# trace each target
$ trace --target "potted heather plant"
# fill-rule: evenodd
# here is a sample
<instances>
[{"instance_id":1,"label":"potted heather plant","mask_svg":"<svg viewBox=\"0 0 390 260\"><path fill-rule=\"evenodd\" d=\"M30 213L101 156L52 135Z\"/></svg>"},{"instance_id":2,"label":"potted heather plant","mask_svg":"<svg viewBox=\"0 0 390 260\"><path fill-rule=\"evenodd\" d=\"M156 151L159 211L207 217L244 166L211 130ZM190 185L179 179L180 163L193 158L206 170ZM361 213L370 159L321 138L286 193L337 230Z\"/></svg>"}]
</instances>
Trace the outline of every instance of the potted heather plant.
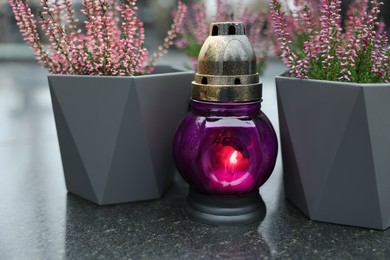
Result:
<instances>
[{"instance_id":1,"label":"potted heather plant","mask_svg":"<svg viewBox=\"0 0 390 260\"><path fill-rule=\"evenodd\" d=\"M349 7L344 28L341 27L340 0L321 0L318 16L314 16L308 5L301 8L295 16L303 25L303 37L302 48L292 49L293 40L287 30L286 15L281 4L276 0L270 2L276 36L280 45L282 59L289 68L288 72L276 78L285 189L286 197L311 219L320 221L386 230L390 225L390 175L388 171L390 162L387 157L390 152L390 118L387 113L390 109L390 52L386 35L378 30L382 30L378 18L380 2L376 0L371 1L371 9L366 0L357 0Z\"/></svg>"},{"instance_id":2,"label":"potted heather plant","mask_svg":"<svg viewBox=\"0 0 390 260\"><path fill-rule=\"evenodd\" d=\"M187 55L191 61L193 70L196 71L198 56L201 48L209 33L209 25L213 22L228 22L239 21L244 24L248 38L255 51L257 62L257 70L260 75L263 74L270 47L272 40L272 35L266 25L269 19L269 14L266 12L252 12L248 9L242 9L237 6L233 8L229 5L229 1L215 0L216 8L216 14L209 18L206 13L207 9L204 3L196 2L188 8L188 12L183 21L183 25L175 42L175 46ZM230 10L235 10L234 12Z\"/></svg>"},{"instance_id":3,"label":"potted heather plant","mask_svg":"<svg viewBox=\"0 0 390 260\"><path fill-rule=\"evenodd\" d=\"M176 70L171 67L155 67L156 60L165 53L178 32L187 8L180 0L172 26L158 52L148 62L148 53L144 46L144 27L137 15L136 0L115 1L111 0L83 0L81 13L85 15L85 28L79 28L71 0L41 1L41 9L36 16L32 14L27 0L9 0L21 31L26 41L33 49L39 62L51 72L48 77L67 188L70 192L101 205L159 198L167 188L172 179L174 168L171 152L171 145L176 127L187 110L193 72ZM48 45L43 45L37 30L39 26L46 35Z\"/></svg>"}]
</instances>

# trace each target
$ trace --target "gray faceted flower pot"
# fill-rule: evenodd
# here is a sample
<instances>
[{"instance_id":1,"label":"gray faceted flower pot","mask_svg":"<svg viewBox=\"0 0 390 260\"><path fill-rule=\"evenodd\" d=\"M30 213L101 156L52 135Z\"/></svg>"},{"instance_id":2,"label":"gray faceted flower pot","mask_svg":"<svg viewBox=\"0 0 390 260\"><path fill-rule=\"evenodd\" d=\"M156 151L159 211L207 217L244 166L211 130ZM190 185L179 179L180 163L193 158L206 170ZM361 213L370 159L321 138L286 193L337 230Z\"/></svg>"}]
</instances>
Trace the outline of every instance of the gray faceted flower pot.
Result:
<instances>
[{"instance_id":1,"label":"gray faceted flower pot","mask_svg":"<svg viewBox=\"0 0 390 260\"><path fill-rule=\"evenodd\" d=\"M284 175L284 185L287 198L312 220L384 230L390 226L390 84L367 84L345 83L315 80L303 80L282 76L276 77L277 94Z\"/></svg>"},{"instance_id":2,"label":"gray faceted flower pot","mask_svg":"<svg viewBox=\"0 0 390 260\"><path fill-rule=\"evenodd\" d=\"M52 75L48 76L66 184L68 191L93 202L99 205L104 205L160 198L171 182L175 170L171 153L171 148L176 128L189 108L190 86L194 76L193 71L181 71L168 67L156 67L156 74L133 77L60 75Z\"/></svg>"}]
</instances>

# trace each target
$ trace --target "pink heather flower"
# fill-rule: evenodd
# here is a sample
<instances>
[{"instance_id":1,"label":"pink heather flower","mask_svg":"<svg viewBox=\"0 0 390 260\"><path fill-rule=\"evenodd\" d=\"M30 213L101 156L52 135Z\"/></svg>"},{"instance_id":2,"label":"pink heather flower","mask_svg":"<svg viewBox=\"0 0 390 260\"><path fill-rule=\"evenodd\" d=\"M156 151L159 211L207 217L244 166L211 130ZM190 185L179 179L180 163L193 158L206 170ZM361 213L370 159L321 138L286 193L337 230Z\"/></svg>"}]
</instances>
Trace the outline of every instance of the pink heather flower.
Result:
<instances>
[{"instance_id":1,"label":"pink heather flower","mask_svg":"<svg viewBox=\"0 0 390 260\"><path fill-rule=\"evenodd\" d=\"M274 22L273 26L276 38L279 40L279 44L281 48L282 54L281 52L281 57L284 62L291 70L291 74L295 76L303 76L300 71L300 67L297 62L297 55L291 50L289 46L291 42L290 34L285 30L287 26L287 21L285 13L281 8L281 4L276 0L270 0L270 5L272 18Z\"/></svg>"},{"instance_id":2,"label":"pink heather flower","mask_svg":"<svg viewBox=\"0 0 390 260\"><path fill-rule=\"evenodd\" d=\"M168 34L158 52L153 55L152 59L148 63L148 51L143 47L145 38L143 24L138 18L137 13L136 0L125 0L120 3L113 0L83 0L81 12L86 16L85 27L85 33L77 27L78 21L75 16L71 0L61 0L55 1L41 0L41 6L42 10L38 11L39 21L37 21L28 5L28 0L9 0L22 35L33 50L39 62L48 69L50 73L92 75L134 75L140 73L149 73L159 58L166 53L168 47L173 44L173 41L181 27L186 10L186 6L179 0L178 7L174 21ZM47 48L43 48L37 29L38 24L43 31L49 42Z\"/></svg>"},{"instance_id":3,"label":"pink heather flower","mask_svg":"<svg viewBox=\"0 0 390 260\"><path fill-rule=\"evenodd\" d=\"M176 48L177 48L181 49L186 47L187 45L187 41L186 43L185 39L177 39L174 44Z\"/></svg>"},{"instance_id":4,"label":"pink heather flower","mask_svg":"<svg viewBox=\"0 0 390 260\"><path fill-rule=\"evenodd\" d=\"M207 19L206 14L206 10L201 4L197 3L195 3L192 7L194 21L198 21L196 22L192 22L187 19L185 20L188 27L193 33L194 31L194 37L197 43L202 43L207 36L208 34L209 27L207 23L206 22ZM184 26L183 29L185 28Z\"/></svg>"},{"instance_id":5,"label":"pink heather flower","mask_svg":"<svg viewBox=\"0 0 390 260\"><path fill-rule=\"evenodd\" d=\"M347 13L344 31L341 27L340 6L340 0L320 0L320 15L315 16L309 7L313 5L313 1L306 0L295 0L294 2L297 7L296 11L291 10L283 11L282 6L277 0L270 0L271 12L274 24L274 34L280 46L280 55L285 64L289 67L291 76L301 78L311 78L329 80L360 82L388 82L390 73L389 57L390 52L386 47L388 43L388 39L383 29L383 25L378 21L379 9L382 3L377 0L372 0L370 10L367 0L355 0L350 6ZM296 43L300 34L304 36L302 46ZM289 28L290 24L294 25Z\"/></svg>"},{"instance_id":6,"label":"pink heather flower","mask_svg":"<svg viewBox=\"0 0 390 260\"><path fill-rule=\"evenodd\" d=\"M158 47L158 52L153 54L153 56L149 64L144 67L144 73L148 73L152 72L156 63L160 57L167 53L169 46L173 45L173 41L176 37L178 33L180 33L182 24L187 11L187 6L185 5L180 1L179 1L177 10L176 14L174 18L174 21L164 40L164 43Z\"/></svg>"}]
</instances>

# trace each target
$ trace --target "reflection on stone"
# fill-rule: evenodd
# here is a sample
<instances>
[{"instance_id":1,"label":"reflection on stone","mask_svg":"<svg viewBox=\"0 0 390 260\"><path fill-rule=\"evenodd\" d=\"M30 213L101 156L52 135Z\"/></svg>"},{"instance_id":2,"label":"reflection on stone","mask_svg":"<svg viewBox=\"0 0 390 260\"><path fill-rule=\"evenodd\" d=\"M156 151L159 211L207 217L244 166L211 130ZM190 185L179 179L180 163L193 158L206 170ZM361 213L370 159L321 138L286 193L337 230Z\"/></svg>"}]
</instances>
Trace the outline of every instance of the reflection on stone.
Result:
<instances>
[{"instance_id":1,"label":"reflection on stone","mask_svg":"<svg viewBox=\"0 0 390 260\"><path fill-rule=\"evenodd\" d=\"M188 190L185 183L177 176L173 185L165 196L160 200L137 202L113 206L101 207L71 194L67 195L66 226L66 256L70 258L81 257L125 258L141 256L151 259L168 259L189 258L248 259L271 258L271 253L267 244L257 231L258 224L230 227L224 226L220 227L197 223L186 217L182 210L185 196Z\"/></svg>"}]
</instances>

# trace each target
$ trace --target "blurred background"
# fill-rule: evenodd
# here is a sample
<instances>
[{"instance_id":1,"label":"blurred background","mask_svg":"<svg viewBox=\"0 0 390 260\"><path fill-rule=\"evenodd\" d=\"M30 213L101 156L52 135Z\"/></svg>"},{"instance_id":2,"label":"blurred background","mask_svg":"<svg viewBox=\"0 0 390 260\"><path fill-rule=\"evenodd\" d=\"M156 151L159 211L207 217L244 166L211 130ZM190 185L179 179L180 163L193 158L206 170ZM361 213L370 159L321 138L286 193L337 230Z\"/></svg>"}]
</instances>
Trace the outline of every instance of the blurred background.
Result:
<instances>
[{"instance_id":1,"label":"blurred background","mask_svg":"<svg viewBox=\"0 0 390 260\"><path fill-rule=\"evenodd\" d=\"M139 7L139 13L141 20L145 22L146 36L146 44L148 49L153 50L159 45L171 23L171 12L176 4L177 0L139 0L137 4ZM24 43L17 26L10 7L7 0L0 0L0 60L33 60L34 56L31 50ZM239 3L240 7L244 6L252 10L263 10L268 8L268 0L227 0L233 5ZM389 34L390 16L390 1L385 0L382 9L382 20L388 25L387 30ZM215 10L215 0L198 0L198 2L204 2L208 9L208 15L212 15ZM29 0L34 14L39 4L39 0ZM352 0L342 0L342 13L345 13L346 8ZM77 10L81 10L81 4L82 0L74 0L73 2ZM185 3L189 5L197 0L184 0ZM293 2L295 0L285 0Z\"/></svg>"},{"instance_id":2,"label":"blurred background","mask_svg":"<svg viewBox=\"0 0 390 260\"><path fill-rule=\"evenodd\" d=\"M153 51L161 44L166 32L169 28L172 21L171 11L176 7L177 0L139 0L137 4L139 8L139 16L145 25L146 41L145 40L146 48ZM0 60L34 60L33 52L25 44L16 24L11 8L8 3L8 0L0 0ZM252 10L268 8L267 0L246 0L238 1L234 0L228 2L244 5ZM215 11L215 0L201 0L199 2L203 2L206 4L210 17ZM39 9L39 0L30 0L30 7L35 15L38 7ZM76 10L80 10L82 0L72 0ZM189 5L198 1L194 0L184 0L183 2ZM80 19L80 23L82 23L82 15L79 13L77 14Z\"/></svg>"},{"instance_id":3,"label":"blurred background","mask_svg":"<svg viewBox=\"0 0 390 260\"><path fill-rule=\"evenodd\" d=\"M157 47L165 35L164 34L170 26L171 18L171 12L176 4L177 0L139 0L137 4L140 9L139 15L143 22L144 20L147 37L146 42L149 46L147 48ZM18 29L10 7L7 0L0 0L0 59L33 59L33 54L25 45ZM248 7L252 10L263 10L268 8L268 0L226 0L233 3ZM387 25L390 25L390 1L385 0L382 9L382 18ZM215 0L197 0L205 3L208 9L208 15L212 15L215 10ZM39 0L29 0L34 14L39 4ZM342 0L342 11L344 14L348 4L353 0ZM74 0L73 2L78 11L81 7L82 0ZM185 3L189 5L197 1L195 0L184 0ZM390 33L389 26L387 26L388 36ZM292 2L295 0L285 0Z\"/></svg>"}]
</instances>

